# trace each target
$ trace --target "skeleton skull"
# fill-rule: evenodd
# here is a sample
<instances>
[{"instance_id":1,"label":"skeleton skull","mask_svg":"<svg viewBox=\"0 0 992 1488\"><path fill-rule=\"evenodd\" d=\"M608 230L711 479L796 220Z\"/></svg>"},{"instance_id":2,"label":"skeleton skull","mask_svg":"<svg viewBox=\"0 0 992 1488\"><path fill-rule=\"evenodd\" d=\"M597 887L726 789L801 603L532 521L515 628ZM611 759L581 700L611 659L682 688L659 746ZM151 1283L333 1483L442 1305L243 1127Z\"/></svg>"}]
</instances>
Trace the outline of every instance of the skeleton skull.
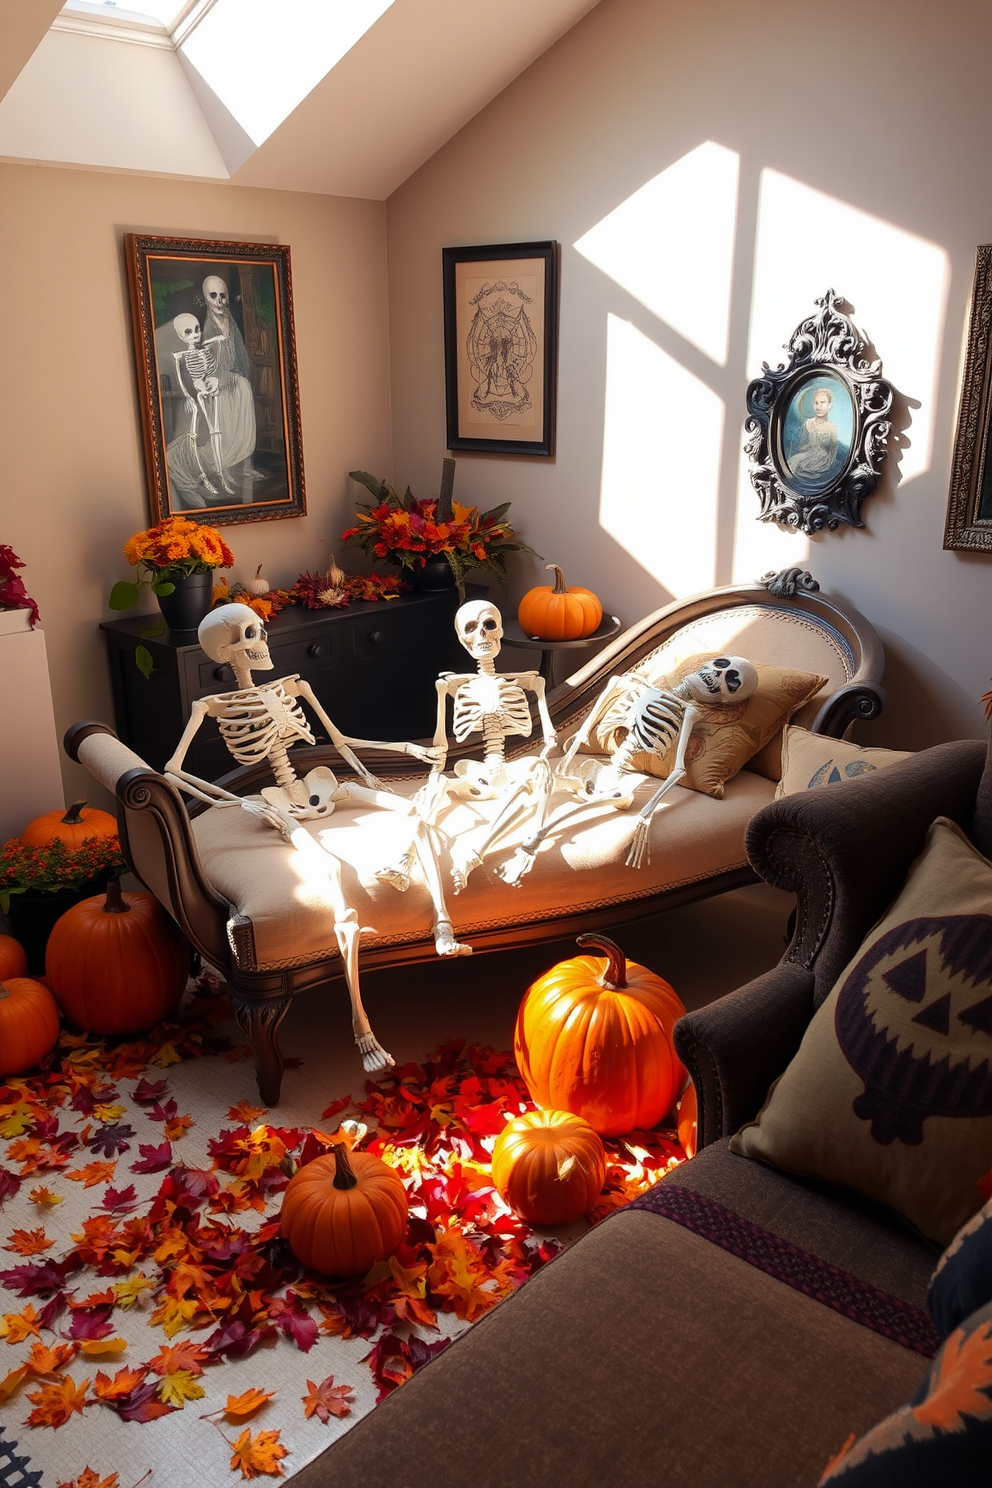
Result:
<instances>
[{"instance_id":1,"label":"skeleton skull","mask_svg":"<svg viewBox=\"0 0 992 1488\"><path fill-rule=\"evenodd\" d=\"M272 669L274 665L266 643L266 632L258 617L247 605L232 603L215 608L201 621L198 631L198 638L203 651L214 661L259 670Z\"/></svg>"},{"instance_id":2,"label":"skeleton skull","mask_svg":"<svg viewBox=\"0 0 992 1488\"><path fill-rule=\"evenodd\" d=\"M455 627L459 641L477 662L499 655L503 633L502 617L498 609L487 601L470 601L460 607L455 616Z\"/></svg>"},{"instance_id":3,"label":"skeleton skull","mask_svg":"<svg viewBox=\"0 0 992 1488\"><path fill-rule=\"evenodd\" d=\"M227 312L229 297L228 284L218 276L207 276L203 281L202 290L211 309L222 316Z\"/></svg>"},{"instance_id":4,"label":"skeleton skull","mask_svg":"<svg viewBox=\"0 0 992 1488\"><path fill-rule=\"evenodd\" d=\"M174 328L178 336L191 349L199 346L201 337L201 328L197 317L191 314L185 313L175 317L173 321Z\"/></svg>"},{"instance_id":5,"label":"skeleton skull","mask_svg":"<svg viewBox=\"0 0 992 1488\"><path fill-rule=\"evenodd\" d=\"M696 672L685 679L685 684L693 700L698 702L723 705L744 701L754 693L758 684L758 675L754 666L746 659L734 656L720 656L705 664Z\"/></svg>"}]
</instances>

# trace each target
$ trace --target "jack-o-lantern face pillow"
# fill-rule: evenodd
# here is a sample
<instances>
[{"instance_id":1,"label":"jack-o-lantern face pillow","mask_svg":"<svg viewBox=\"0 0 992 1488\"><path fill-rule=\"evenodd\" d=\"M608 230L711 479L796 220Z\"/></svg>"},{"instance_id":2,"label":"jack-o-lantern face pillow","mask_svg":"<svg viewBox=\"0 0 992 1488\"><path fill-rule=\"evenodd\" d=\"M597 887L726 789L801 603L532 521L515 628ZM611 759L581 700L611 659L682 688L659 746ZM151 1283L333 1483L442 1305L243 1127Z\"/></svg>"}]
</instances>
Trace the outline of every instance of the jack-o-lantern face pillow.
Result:
<instances>
[{"instance_id":1,"label":"jack-o-lantern face pillow","mask_svg":"<svg viewBox=\"0 0 992 1488\"><path fill-rule=\"evenodd\" d=\"M890 1205L930 1238L943 1245L983 1204L983 1184L992 1169L992 868L951 821L939 818L931 827L924 852L911 869L902 893L860 948L812 1020L797 1055L772 1090L759 1116L732 1139L733 1150L793 1171L842 1183Z\"/></svg>"}]
</instances>

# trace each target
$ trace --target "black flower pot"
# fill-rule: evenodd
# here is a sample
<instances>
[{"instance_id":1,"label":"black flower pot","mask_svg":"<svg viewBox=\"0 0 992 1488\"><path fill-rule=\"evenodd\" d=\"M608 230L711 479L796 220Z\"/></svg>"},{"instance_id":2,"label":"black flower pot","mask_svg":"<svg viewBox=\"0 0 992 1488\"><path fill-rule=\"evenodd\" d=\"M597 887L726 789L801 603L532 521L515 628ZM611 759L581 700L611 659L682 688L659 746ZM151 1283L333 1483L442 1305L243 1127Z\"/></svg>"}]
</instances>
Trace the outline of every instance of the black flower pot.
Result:
<instances>
[{"instance_id":1,"label":"black flower pot","mask_svg":"<svg viewBox=\"0 0 992 1488\"><path fill-rule=\"evenodd\" d=\"M413 589L419 591L434 592L456 589L456 583L454 574L446 557L442 554L429 557L425 560L424 565L413 569L411 579Z\"/></svg>"},{"instance_id":2,"label":"black flower pot","mask_svg":"<svg viewBox=\"0 0 992 1488\"><path fill-rule=\"evenodd\" d=\"M20 894L11 894L7 915L11 935L21 943L28 958L29 974L35 976L44 974L47 942L54 925L65 912L79 903L105 890L110 875L105 876L79 888L65 888L52 892L30 890Z\"/></svg>"},{"instance_id":3,"label":"black flower pot","mask_svg":"<svg viewBox=\"0 0 992 1488\"><path fill-rule=\"evenodd\" d=\"M158 595L158 601L161 613L171 631L194 631L211 608L213 592L213 571L208 571L174 579L174 592L169 595Z\"/></svg>"}]
</instances>

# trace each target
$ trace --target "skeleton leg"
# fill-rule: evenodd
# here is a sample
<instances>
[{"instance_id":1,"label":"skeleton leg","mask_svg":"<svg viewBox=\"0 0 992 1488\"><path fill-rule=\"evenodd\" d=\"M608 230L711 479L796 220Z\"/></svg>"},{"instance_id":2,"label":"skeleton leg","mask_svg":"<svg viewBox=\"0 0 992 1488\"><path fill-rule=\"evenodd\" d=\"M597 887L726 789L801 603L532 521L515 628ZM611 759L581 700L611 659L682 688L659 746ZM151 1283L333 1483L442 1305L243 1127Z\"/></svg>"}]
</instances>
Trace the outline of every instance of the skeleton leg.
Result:
<instances>
[{"instance_id":1,"label":"skeleton leg","mask_svg":"<svg viewBox=\"0 0 992 1488\"><path fill-rule=\"evenodd\" d=\"M538 830L544 825L553 788L552 773L545 759L534 760L531 772L511 791L481 844L470 852L462 852L452 868L456 894L464 889L472 872L483 862L493 844L524 814L536 817ZM516 885L533 862L533 856L529 857L520 872L508 877L509 866L517 862L518 853L508 863L494 870L504 881ZM528 809L528 801L534 802Z\"/></svg>"},{"instance_id":2,"label":"skeleton leg","mask_svg":"<svg viewBox=\"0 0 992 1488\"><path fill-rule=\"evenodd\" d=\"M211 446L219 480L225 492L234 495L234 490L227 478L223 461L222 438L217 411L217 394L210 395L214 416L212 420L207 405L207 395L198 392L197 400L203 412L208 426Z\"/></svg>"},{"instance_id":3,"label":"skeleton leg","mask_svg":"<svg viewBox=\"0 0 992 1488\"><path fill-rule=\"evenodd\" d=\"M455 939L450 916L444 896L442 880L438 860L438 847L433 827L426 821L420 820L413 843L431 898L434 911L433 929L436 951L439 956L449 957L472 954L472 947Z\"/></svg>"},{"instance_id":4,"label":"skeleton leg","mask_svg":"<svg viewBox=\"0 0 992 1488\"><path fill-rule=\"evenodd\" d=\"M515 887L531 868L538 849L546 837L571 821L592 806L609 805L616 810L625 810L631 805L633 792L644 779L642 775L631 775L617 790L601 794L591 793L576 803L564 805L547 818L546 805L537 827L498 872L505 882Z\"/></svg>"},{"instance_id":5,"label":"skeleton leg","mask_svg":"<svg viewBox=\"0 0 992 1488\"><path fill-rule=\"evenodd\" d=\"M211 494L216 494L216 489L210 481L203 467L197 442L197 437L199 417L197 403L193 403L190 426L187 436L192 457L197 468L204 488Z\"/></svg>"},{"instance_id":6,"label":"skeleton leg","mask_svg":"<svg viewBox=\"0 0 992 1488\"><path fill-rule=\"evenodd\" d=\"M318 866L326 876L334 923L334 931L341 956L352 1009L352 1023L356 1044L362 1056L363 1068L369 1073L394 1065L393 1057L377 1042L361 1000L359 981L358 945L361 931L356 911L347 904L344 893L340 861L317 844L304 827L297 826L289 837L295 848L310 862Z\"/></svg>"}]
</instances>

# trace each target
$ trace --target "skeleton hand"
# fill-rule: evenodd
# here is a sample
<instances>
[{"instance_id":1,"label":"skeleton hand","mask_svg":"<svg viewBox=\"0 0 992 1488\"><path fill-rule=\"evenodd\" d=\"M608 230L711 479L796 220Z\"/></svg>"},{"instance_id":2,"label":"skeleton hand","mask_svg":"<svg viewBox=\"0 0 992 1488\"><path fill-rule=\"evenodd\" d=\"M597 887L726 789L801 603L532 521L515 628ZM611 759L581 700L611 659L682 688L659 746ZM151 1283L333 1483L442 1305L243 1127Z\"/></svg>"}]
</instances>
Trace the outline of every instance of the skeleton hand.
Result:
<instances>
[{"instance_id":1,"label":"skeleton hand","mask_svg":"<svg viewBox=\"0 0 992 1488\"><path fill-rule=\"evenodd\" d=\"M425 763L432 764L443 764L446 757L446 750L439 746L423 746L412 743L407 743L402 746L404 753Z\"/></svg>"}]
</instances>

